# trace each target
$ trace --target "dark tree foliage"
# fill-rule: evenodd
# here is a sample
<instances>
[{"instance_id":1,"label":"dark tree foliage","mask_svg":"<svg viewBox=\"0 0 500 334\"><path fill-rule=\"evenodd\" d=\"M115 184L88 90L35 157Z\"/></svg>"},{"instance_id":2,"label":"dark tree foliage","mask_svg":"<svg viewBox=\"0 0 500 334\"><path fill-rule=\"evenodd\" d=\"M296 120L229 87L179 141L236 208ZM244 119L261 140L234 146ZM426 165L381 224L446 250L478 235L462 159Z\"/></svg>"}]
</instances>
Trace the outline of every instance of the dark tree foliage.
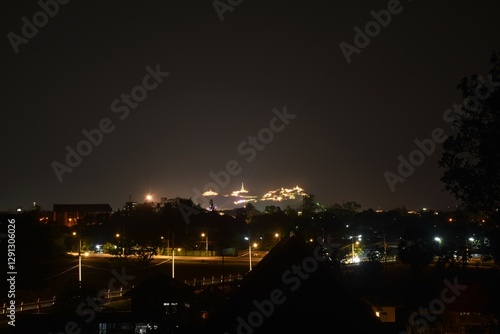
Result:
<instances>
[{"instance_id":1,"label":"dark tree foliage","mask_svg":"<svg viewBox=\"0 0 500 334\"><path fill-rule=\"evenodd\" d=\"M444 174L441 179L445 184L444 189L463 202L464 207L477 212L483 212L491 215L498 211L500 199L500 52L493 52L491 57L492 67L487 78L476 75L463 78L461 83L456 87L462 91L464 103L453 122L455 133L447 138L443 144L443 154L438 163L441 168L445 169Z\"/></svg>"},{"instance_id":2,"label":"dark tree foliage","mask_svg":"<svg viewBox=\"0 0 500 334\"><path fill-rule=\"evenodd\" d=\"M402 262L410 265L415 276L419 275L425 267L431 263L433 259L434 250L434 246L429 236L419 231L412 231L404 234L401 238L398 248L399 257Z\"/></svg>"},{"instance_id":3,"label":"dark tree foliage","mask_svg":"<svg viewBox=\"0 0 500 334\"><path fill-rule=\"evenodd\" d=\"M328 212L332 213L336 220L342 223L352 223L359 210L361 209L361 204L354 201L348 201L341 204L337 203L330 205L327 209Z\"/></svg>"}]
</instances>

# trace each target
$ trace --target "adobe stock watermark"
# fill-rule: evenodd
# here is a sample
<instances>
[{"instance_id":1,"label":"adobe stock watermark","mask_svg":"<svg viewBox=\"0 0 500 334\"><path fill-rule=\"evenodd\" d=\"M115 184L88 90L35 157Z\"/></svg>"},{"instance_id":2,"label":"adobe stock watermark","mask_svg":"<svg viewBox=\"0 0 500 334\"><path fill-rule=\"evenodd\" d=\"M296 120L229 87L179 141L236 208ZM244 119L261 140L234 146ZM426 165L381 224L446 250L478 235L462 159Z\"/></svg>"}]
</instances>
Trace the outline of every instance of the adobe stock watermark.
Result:
<instances>
[{"instance_id":1,"label":"adobe stock watermark","mask_svg":"<svg viewBox=\"0 0 500 334\"><path fill-rule=\"evenodd\" d=\"M382 29L387 27L390 23L393 15L400 14L403 10L404 7L401 5L399 0L389 0L387 4L387 9L383 9L377 12L373 10L369 11L374 20L367 22L364 27L364 32L357 26L354 27L355 34L353 40L353 45L343 41L339 45L340 48L348 64L350 64L352 60L351 58L353 54L360 54L362 50L370 44L371 38L375 38L381 33Z\"/></svg>"},{"instance_id":2,"label":"adobe stock watermark","mask_svg":"<svg viewBox=\"0 0 500 334\"><path fill-rule=\"evenodd\" d=\"M224 13L227 12L231 12L233 11L235 7L239 6L243 1L244 0L214 0L212 4L221 22L225 21L224 20Z\"/></svg>"},{"instance_id":3,"label":"adobe stock watermark","mask_svg":"<svg viewBox=\"0 0 500 334\"><path fill-rule=\"evenodd\" d=\"M276 288L269 292L269 298L259 301L255 299L251 302L254 310L243 316L237 316L235 320L236 324L236 328L235 333L240 334L248 334L253 333L255 329L261 327L264 323L266 319L272 316L276 308L285 303L290 294L298 290L302 285L306 281L316 272L321 262L325 262L328 258L319 253L326 248L329 252L333 251L327 246L316 245L312 256L304 258L300 264L294 264L282 273L281 280L285 288ZM230 334L227 330L224 334Z\"/></svg>"},{"instance_id":4,"label":"adobe stock watermark","mask_svg":"<svg viewBox=\"0 0 500 334\"><path fill-rule=\"evenodd\" d=\"M77 143L74 147L66 145L65 149L67 153L64 162L52 161L51 166L59 182L63 183L63 174L70 173L83 162L83 158L89 156L92 152L94 148L99 146L103 142L105 134L110 134L117 128L111 119L105 116L99 122L96 128L88 130L84 128L81 132L84 138ZM112 113L117 114L118 119L122 121L126 119L129 115L131 110L138 108L139 104L147 98L148 94L159 86L169 74L168 72L162 72L158 63L155 68L148 66L145 69L147 73L143 78L141 84L135 86L130 90L130 94L122 93L120 97L112 101L110 107Z\"/></svg>"},{"instance_id":5,"label":"adobe stock watermark","mask_svg":"<svg viewBox=\"0 0 500 334\"><path fill-rule=\"evenodd\" d=\"M120 286L126 288L135 277L135 276L125 274L125 269L123 266L121 273L114 269L111 270L113 277L109 280L107 289L103 289L99 290L94 298L88 296L85 301L80 303L76 308L75 312L79 317L84 318L83 320L86 324L90 324L95 319L96 313L101 305L105 302L104 295L107 294L108 290L113 291L120 290ZM68 321L64 326L64 331L56 333L54 334L70 334L81 333L82 330L80 325L75 321ZM118 281L120 284L117 289L115 285ZM52 334L52 332L48 333Z\"/></svg>"},{"instance_id":6,"label":"adobe stock watermark","mask_svg":"<svg viewBox=\"0 0 500 334\"><path fill-rule=\"evenodd\" d=\"M441 315L446 309L446 305L454 302L458 296L460 296L462 292L467 289L467 285L462 285L458 284L458 279L456 276L452 284L448 279L443 280L445 287L441 290L440 297L433 299L429 304L427 308L420 307L417 311L413 312L408 318L408 322L410 326L416 327L416 332L419 333L424 331L424 329L428 327L430 323L434 322L440 314ZM408 331L402 331L398 334L408 334Z\"/></svg>"},{"instance_id":7,"label":"adobe stock watermark","mask_svg":"<svg viewBox=\"0 0 500 334\"><path fill-rule=\"evenodd\" d=\"M436 150L437 144L441 144L448 138L444 130L438 127L432 130L428 138L421 139L415 139L414 144L418 147L408 154L407 158L402 155L397 156L399 162L396 173L387 170L383 174L391 192L395 192L397 183L402 183L415 172L416 168L420 166L425 162L426 158L430 157ZM469 96L465 98L461 104L453 104L453 108L446 109L442 117L444 122L450 124L456 121L469 116L469 112L474 112L479 106L481 101L488 99L495 90L500 86L500 82L494 81L490 73L486 80L481 76L477 76L477 86L474 91L474 96Z\"/></svg>"},{"instance_id":8,"label":"adobe stock watermark","mask_svg":"<svg viewBox=\"0 0 500 334\"><path fill-rule=\"evenodd\" d=\"M268 126L260 129L256 135L249 135L246 140L242 141L237 147L237 151L244 159L247 163L251 163L258 155L258 153L263 151L274 139L275 134L283 131L297 115L288 113L286 105L281 111L276 108L271 109L274 115L269 121ZM206 183L203 188L203 192L211 190L218 193L229 185L232 177L239 175L244 170L241 164L238 160L232 159L227 162L224 169L217 172L210 171L209 174L211 181ZM189 216L194 215L200 214L198 210L180 203L179 208L186 224L189 224ZM195 196L191 198L195 204L200 203L207 206L210 202L196 186L192 190Z\"/></svg>"},{"instance_id":9,"label":"adobe stock watermark","mask_svg":"<svg viewBox=\"0 0 500 334\"><path fill-rule=\"evenodd\" d=\"M37 3L42 10L35 12L30 21L25 15L21 19L22 23L20 35L13 32L8 32L7 37L16 55L19 51L19 46L23 44L25 45L38 34L40 28L45 27L48 23L50 18L54 18L59 13L60 5L68 4L70 0L41 0Z\"/></svg>"},{"instance_id":10,"label":"adobe stock watermark","mask_svg":"<svg viewBox=\"0 0 500 334\"><path fill-rule=\"evenodd\" d=\"M17 275L16 258L16 223L15 219L8 219L7 232L8 232L7 247L7 270L6 274L8 278L6 280L8 283L9 288L8 289L7 296L9 300L7 310L8 325L15 327L16 315L16 279Z\"/></svg>"}]
</instances>

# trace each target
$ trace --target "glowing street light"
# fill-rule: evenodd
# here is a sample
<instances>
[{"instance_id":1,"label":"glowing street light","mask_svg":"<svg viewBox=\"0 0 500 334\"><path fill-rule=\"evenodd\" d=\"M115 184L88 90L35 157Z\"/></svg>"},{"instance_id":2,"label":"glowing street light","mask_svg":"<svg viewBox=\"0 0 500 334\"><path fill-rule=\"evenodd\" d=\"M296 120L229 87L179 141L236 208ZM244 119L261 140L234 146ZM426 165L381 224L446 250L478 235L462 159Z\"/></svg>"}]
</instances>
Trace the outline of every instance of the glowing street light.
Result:
<instances>
[{"instance_id":1,"label":"glowing street light","mask_svg":"<svg viewBox=\"0 0 500 334\"><path fill-rule=\"evenodd\" d=\"M250 238L248 237L244 237L244 239L248 241L249 255L249 268L250 272L252 270L252 266L251 251L251 247Z\"/></svg>"},{"instance_id":2,"label":"glowing street light","mask_svg":"<svg viewBox=\"0 0 500 334\"><path fill-rule=\"evenodd\" d=\"M121 237L120 233L116 233L115 237L120 239L120 243L122 243L122 255L124 255L125 251L125 246L123 244L123 238L119 238Z\"/></svg>"},{"instance_id":3,"label":"glowing street light","mask_svg":"<svg viewBox=\"0 0 500 334\"><path fill-rule=\"evenodd\" d=\"M208 234L202 233L201 235L202 237L206 237L206 251L205 255L208 256L208 243L209 245L208 240Z\"/></svg>"},{"instance_id":4,"label":"glowing street light","mask_svg":"<svg viewBox=\"0 0 500 334\"><path fill-rule=\"evenodd\" d=\"M82 236L78 235L79 242L78 249L78 268L79 274L78 278L79 282L79 288L83 287L82 286L82 273L81 268L82 270L81 257L81 237ZM73 236L76 236L77 234L76 232L72 232Z\"/></svg>"}]
</instances>

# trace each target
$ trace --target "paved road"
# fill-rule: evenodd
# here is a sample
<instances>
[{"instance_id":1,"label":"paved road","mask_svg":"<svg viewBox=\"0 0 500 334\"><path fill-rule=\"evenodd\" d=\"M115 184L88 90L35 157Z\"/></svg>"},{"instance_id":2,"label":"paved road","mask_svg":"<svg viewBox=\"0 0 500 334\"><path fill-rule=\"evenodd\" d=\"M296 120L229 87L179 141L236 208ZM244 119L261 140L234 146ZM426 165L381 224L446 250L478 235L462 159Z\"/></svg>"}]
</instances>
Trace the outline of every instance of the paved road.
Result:
<instances>
[{"instance_id":1,"label":"paved road","mask_svg":"<svg viewBox=\"0 0 500 334\"><path fill-rule=\"evenodd\" d=\"M99 289L106 288L111 280L116 278L117 273L134 276L130 285L136 285L141 281L150 276L159 273L165 273L171 276L174 271L174 277L183 282L196 280L197 281L224 276L234 276L245 275L251 269L247 252L247 256L237 257L224 256L224 262L221 256L207 257L175 256L173 265L171 256L155 256L149 263L141 264L136 258L131 257L127 260L104 254L91 254L82 257L81 266L82 285L89 286ZM67 290L78 286L79 276L78 254L72 254L70 258L62 258L41 263L26 263L25 270L20 270L17 276L16 287L16 301L32 302L38 299L46 300ZM263 258L253 256L252 261L253 267ZM5 295L0 296L0 305L7 301Z\"/></svg>"},{"instance_id":2,"label":"paved road","mask_svg":"<svg viewBox=\"0 0 500 334\"><path fill-rule=\"evenodd\" d=\"M174 255L174 261L197 261L201 262L206 261L218 262L222 262L223 258L225 262L245 262L249 263L250 258L249 258L248 252L238 256L223 256L196 256ZM100 253L82 253L82 258L116 258L116 256L108 254ZM252 263L257 263L267 254L259 251L258 255L252 255ZM173 256L167 255L155 255L153 259L156 260L171 260ZM70 255L77 257L79 253L67 253ZM132 255L130 258L134 258Z\"/></svg>"}]
</instances>

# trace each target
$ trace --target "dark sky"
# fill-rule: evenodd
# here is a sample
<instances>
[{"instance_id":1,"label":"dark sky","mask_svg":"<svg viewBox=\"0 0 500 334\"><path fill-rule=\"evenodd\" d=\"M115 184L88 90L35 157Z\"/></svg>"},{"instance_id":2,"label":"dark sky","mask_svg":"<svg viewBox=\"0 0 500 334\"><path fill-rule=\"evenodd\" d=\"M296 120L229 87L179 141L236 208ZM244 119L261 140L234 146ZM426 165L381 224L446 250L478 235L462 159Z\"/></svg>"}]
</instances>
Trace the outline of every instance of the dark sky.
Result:
<instances>
[{"instance_id":1,"label":"dark sky","mask_svg":"<svg viewBox=\"0 0 500 334\"><path fill-rule=\"evenodd\" d=\"M153 1L70 1L45 21L38 1L2 1L2 50L1 177L0 210L30 206L33 201L51 211L53 203L108 203L117 210L131 197L140 202L150 192L157 201L161 197L195 197L194 187L201 190L211 181L210 172L219 173L233 159L240 168L219 191L227 194L245 184L245 188L257 193L280 187L300 186L324 205L356 200L364 209L423 208L445 210L458 202L444 191L437 162L441 155L440 144L392 192L383 173L398 173L399 155L407 158L417 147L414 141L430 138L432 130L440 128L448 135L454 130L443 119L444 111L463 100L456 86L464 76L489 73L491 51L499 48L500 25L498 19L500 1L401 1L399 5L392 1L241 1L220 19L211 0ZM58 180L53 164L66 165L67 146L74 148L86 138L82 131L96 129L102 121L114 131L93 138L92 151ZM354 46L355 26L364 31L366 24L375 19L370 12L387 10L389 4L394 12L388 24L373 32L369 42L347 61L339 45L344 42ZM23 16L33 23L33 14L41 25L36 35L16 44L17 54L8 36L23 36ZM149 67L164 72L159 83L147 76L148 91L141 87ZM141 101L129 108L119 99L133 91ZM273 120L275 107L281 115L285 107L289 117L287 126ZM265 144L258 139L256 154L252 160L248 136L260 135ZM55 12L54 0L47 0L49 11ZM263 130L272 124L278 132Z\"/></svg>"}]
</instances>

